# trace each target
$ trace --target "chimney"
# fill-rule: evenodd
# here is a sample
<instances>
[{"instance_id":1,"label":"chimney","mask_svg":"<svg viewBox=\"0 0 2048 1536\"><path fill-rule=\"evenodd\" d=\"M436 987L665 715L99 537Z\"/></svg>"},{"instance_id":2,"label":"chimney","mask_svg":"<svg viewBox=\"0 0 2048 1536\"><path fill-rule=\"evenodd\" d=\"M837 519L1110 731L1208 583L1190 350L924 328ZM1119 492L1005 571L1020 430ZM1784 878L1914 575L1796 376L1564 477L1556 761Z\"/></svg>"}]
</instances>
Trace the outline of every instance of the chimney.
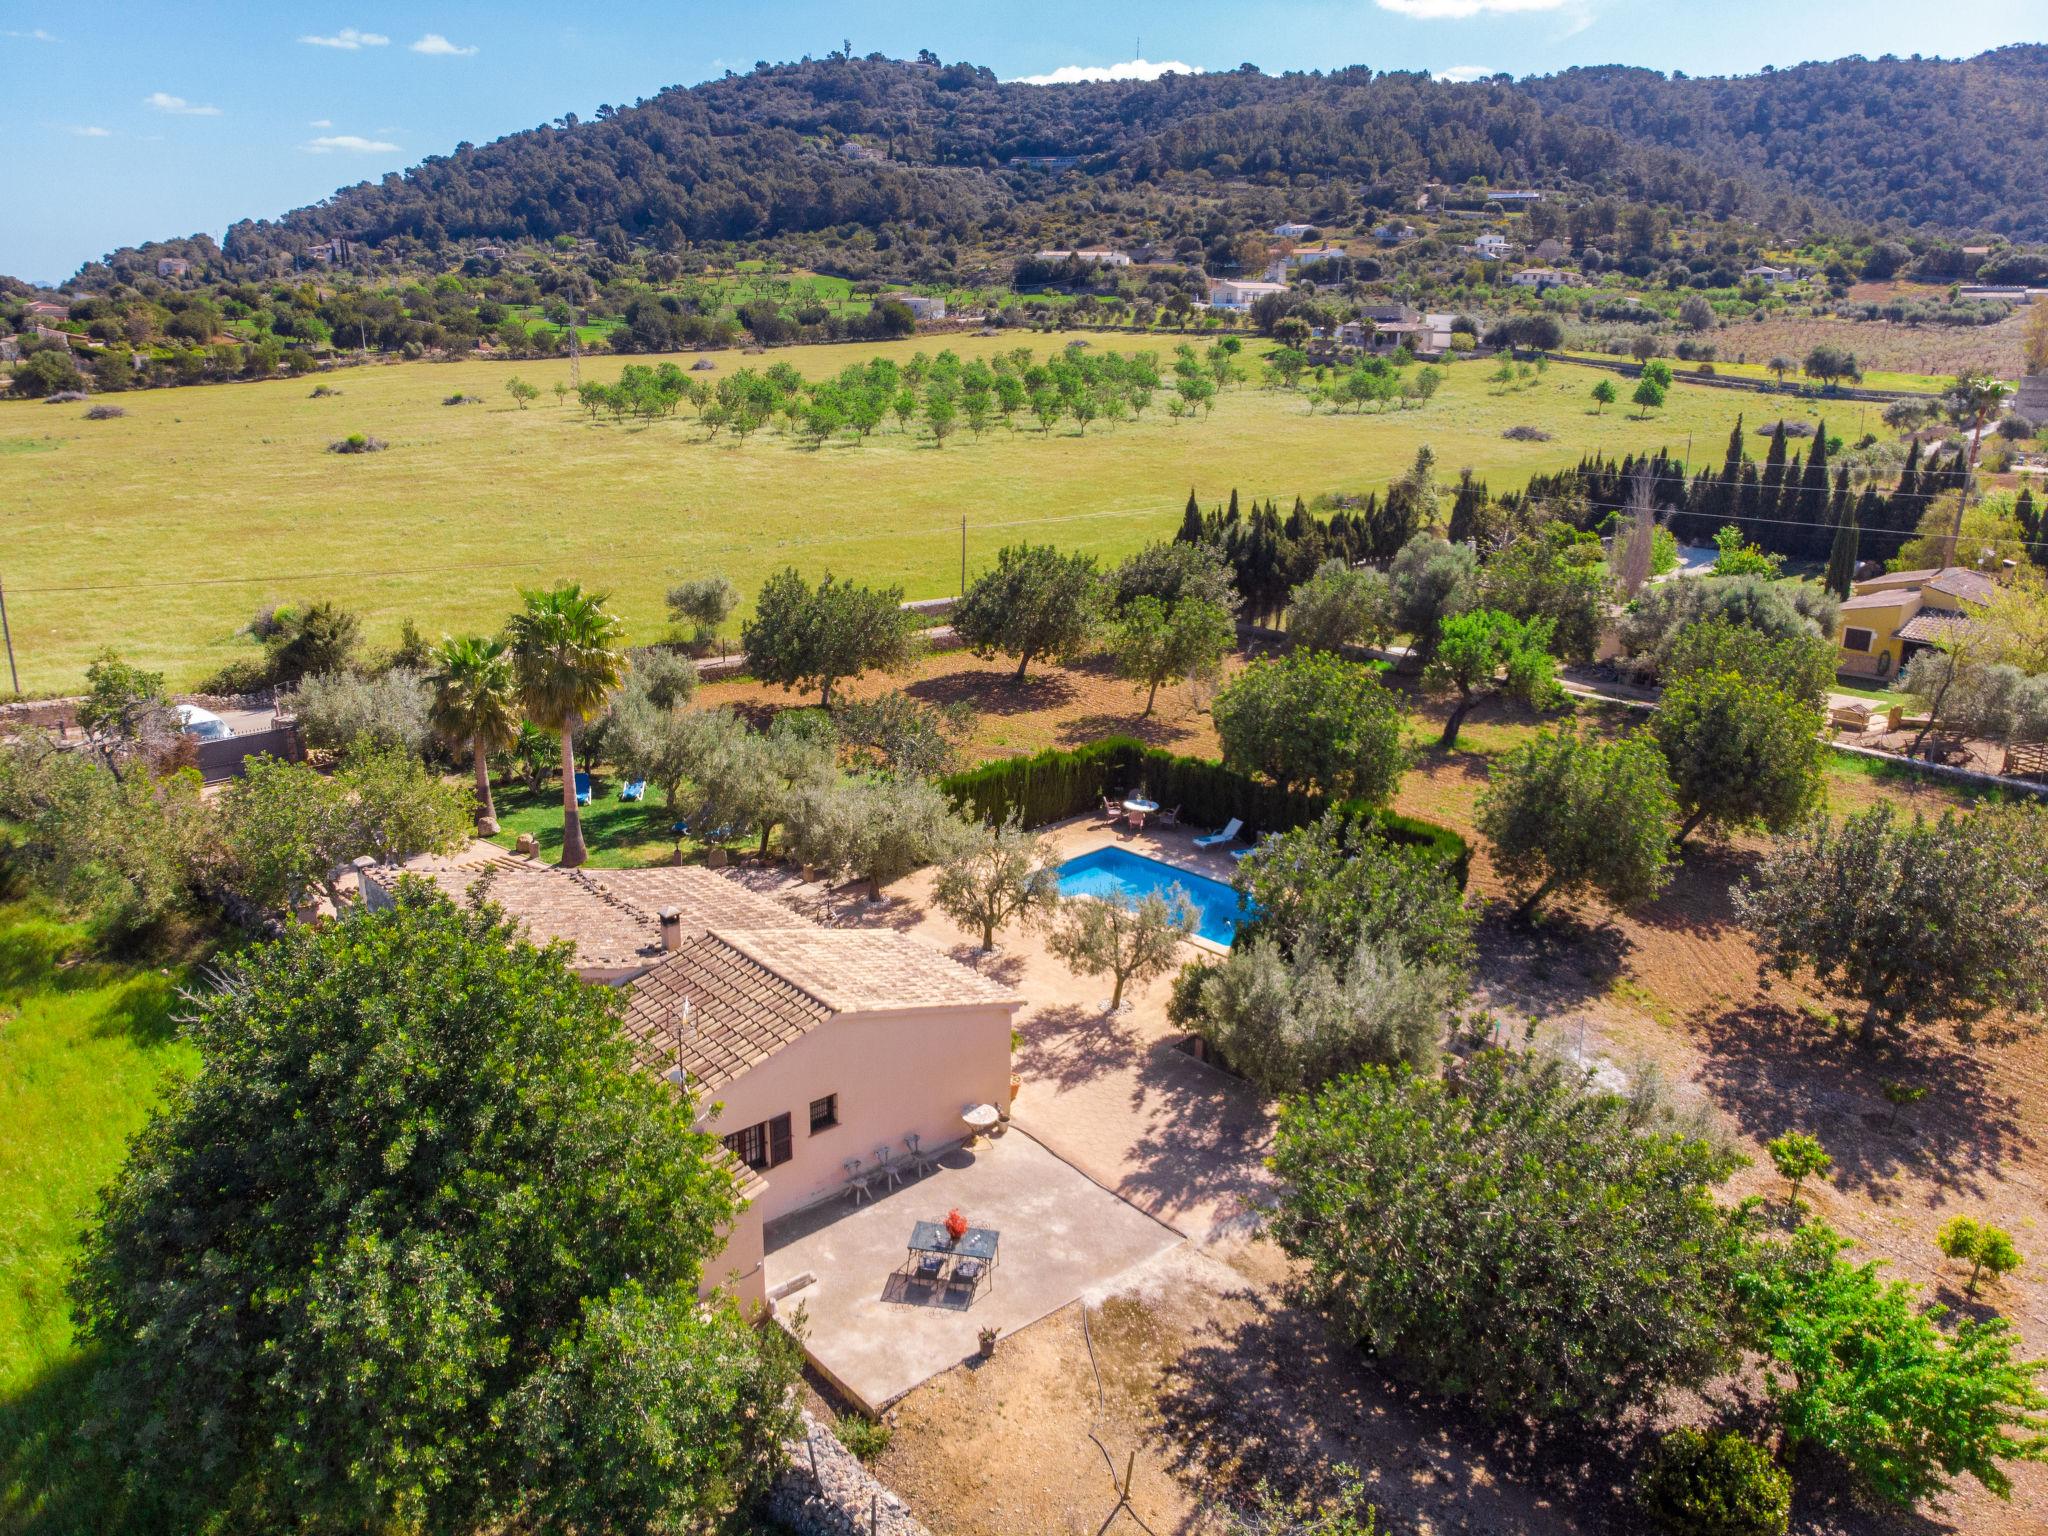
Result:
<instances>
[{"instance_id":1,"label":"chimney","mask_svg":"<svg viewBox=\"0 0 2048 1536\"><path fill-rule=\"evenodd\" d=\"M672 907L660 909L659 917L661 940L661 946L664 951L674 952L680 949L682 944L682 924L679 910Z\"/></svg>"}]
</instances>

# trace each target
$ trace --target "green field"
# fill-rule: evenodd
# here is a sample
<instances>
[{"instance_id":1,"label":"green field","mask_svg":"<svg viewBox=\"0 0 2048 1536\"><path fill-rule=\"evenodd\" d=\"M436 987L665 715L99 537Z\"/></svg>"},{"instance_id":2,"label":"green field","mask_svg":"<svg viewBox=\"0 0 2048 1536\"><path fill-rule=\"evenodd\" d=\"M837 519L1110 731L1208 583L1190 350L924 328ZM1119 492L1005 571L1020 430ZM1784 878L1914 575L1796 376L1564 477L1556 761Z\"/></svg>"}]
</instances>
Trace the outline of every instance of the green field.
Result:
<instances>
[{"instance_id":1,"label":"green field","mask_svg":"<svg viewBox=\"0 0 2048 1536\"><path fill-rule=\"evenodd\" d=\"M1735 413L1815 414L1813 403L1683 387L1647 422L1625 407L1591 413L1592 370L1561 364L1526 387L1500 394L1486 363L1455 365L1435 401L1405 413L1310 415L1299 395L1249 384L1228 390L1208 419L1176 424L1156 407L1143 422L1077 434L1072 424L956 436L943 448L889 426L867 442L809 449L778 433L708 441L688 410L657 423L594 421L549 393L568 361L377 364L309 379L163 390L118 396L124 418L88 423L82 406L0 401L0 454L8 457L9 505L0 561L24 692L73 689L90 657L110 644L186 684L256 650L238 631L262 604L325 595L361 612L372 641L390 641L409 617L428 634L497 625L524 586L572 576L612 594L635 639L664 632L663 591L683 575L722 571L749 593L782 564L902 585L911 598L953 594L960 578L963 518L970 576L1004 543L1038 539L1114 557L1173 531L1191 486L1206 505L1240 494L1280 500L1383 487L1428 442L1446 478L1471 465L1503 491L1591 452L1659 448L1717 461ZM718 373L785 360L814 377L869 357L939 350L936 339L709 354ZM1029 344L1042 355L1073 337L1008 335L946 338L964 356ZM388 452L338 457L325 445L356 431L386 439ZM1095 348L1169 352L1173 338L1094 337ZM503 390L514 373L542 386L542 399L520 412ZM1519 424L1549 430L1549 443L1508 442L1500 433ZM585 359L585 378L615 378L621 358ZM481 396L482 405L442 406L456 393ZM321 381L341 394L310 398Z\"/></svg>"},{"instance_id":2,"label":"green field","mask_svg":"<svg viewBox=\"0 0 2048 1536\"><path fill-rule=\"evenodd\" d=\"M196 1066L196 1055L174 1033L180 973L83 959L85 931L30 903L0 903L0 1529L47 1532L121 1529L105 1468L86 1466L75 1427L84 1410L86 1367L73 1342L64 1281L99 1188L111 1178L171 1070Z\"/></svg>"}]
</instances>

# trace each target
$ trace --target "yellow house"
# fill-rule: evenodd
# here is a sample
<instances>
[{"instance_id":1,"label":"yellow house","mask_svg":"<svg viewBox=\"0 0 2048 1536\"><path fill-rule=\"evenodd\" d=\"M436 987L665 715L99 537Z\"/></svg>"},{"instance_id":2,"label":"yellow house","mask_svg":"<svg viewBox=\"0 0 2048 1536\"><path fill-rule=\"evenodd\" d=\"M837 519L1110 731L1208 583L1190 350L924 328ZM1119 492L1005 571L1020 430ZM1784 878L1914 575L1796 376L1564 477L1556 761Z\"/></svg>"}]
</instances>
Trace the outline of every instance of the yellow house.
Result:
<instances>
[{"instance_id":1,"label":"yellow house","mask_svg":"<svg viewBox=\"0 0 2048 1536\"><path fill-rule=\"evenodd\" d=\"M1853 585L1852 596L1842 604L1837 635L1839 673L1887 680L1902 671L1916 652L1927 649L1960 626L1967 626L1997 595L1996 583L1988 576L1968 568L1948 567L1888 573Z\"/></svg>"}]
</instances>

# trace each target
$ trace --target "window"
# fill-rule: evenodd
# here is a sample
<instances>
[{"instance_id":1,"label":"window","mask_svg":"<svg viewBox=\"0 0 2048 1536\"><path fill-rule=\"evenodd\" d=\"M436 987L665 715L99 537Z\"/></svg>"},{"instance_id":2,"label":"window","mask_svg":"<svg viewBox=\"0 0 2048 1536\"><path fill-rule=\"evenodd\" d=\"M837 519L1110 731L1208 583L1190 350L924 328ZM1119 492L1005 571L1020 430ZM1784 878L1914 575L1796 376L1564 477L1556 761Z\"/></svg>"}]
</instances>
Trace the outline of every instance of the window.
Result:
<instances>
[{"instance_id":1,"label":"window","mask_svg":"<svg viewBox=\"0 0 2048 1536\"><path fill-rule=\"evenodd\" d=\"M1872 629L1851 627L1844 630L1842 645L1845 650L1862 653L1867 653L1871 650L1874 637Z\"/></svg>"},{"instance_id":2,"label":"window","mask_svg":"<svg viewBox=\"0 0 2048 1536\"><path fill-rule=\"evenodd\" d=\"M812 1101L810 1107L810 1133L814 1135L838 1125L836 1093Z\"/></svg>"},{"instance_id":3,"label":"window","mask_svg":"<svg viewBox=\"0 0 2048 1536\"><path fill-rule=\"evenodd\" d=\"M784 1114L723 1137L724 1145L745 1165L758 1172L791 1160L792 1144L791 1116Z\"/></svg>"}]
</instances>

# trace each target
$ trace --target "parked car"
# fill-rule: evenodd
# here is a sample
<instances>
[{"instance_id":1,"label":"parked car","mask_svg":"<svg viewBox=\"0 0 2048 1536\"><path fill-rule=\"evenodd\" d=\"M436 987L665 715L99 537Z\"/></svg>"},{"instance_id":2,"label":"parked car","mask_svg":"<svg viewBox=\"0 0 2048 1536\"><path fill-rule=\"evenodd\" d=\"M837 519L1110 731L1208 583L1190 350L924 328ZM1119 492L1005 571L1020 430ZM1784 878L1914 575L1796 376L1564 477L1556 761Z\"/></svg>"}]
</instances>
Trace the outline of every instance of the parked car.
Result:
<instances>
[{"instance_id":1,"label":"parked car","mask_svg":"<svg viewBox=\"0 0 2048 1536\"><path fill-rule=\"evenodd\" d=\"M232 738L236 732L217 715L203 708L188 704L177 704L176 708L182 732L201 741L214 741Z\"/></svg>"}]
</instances>

